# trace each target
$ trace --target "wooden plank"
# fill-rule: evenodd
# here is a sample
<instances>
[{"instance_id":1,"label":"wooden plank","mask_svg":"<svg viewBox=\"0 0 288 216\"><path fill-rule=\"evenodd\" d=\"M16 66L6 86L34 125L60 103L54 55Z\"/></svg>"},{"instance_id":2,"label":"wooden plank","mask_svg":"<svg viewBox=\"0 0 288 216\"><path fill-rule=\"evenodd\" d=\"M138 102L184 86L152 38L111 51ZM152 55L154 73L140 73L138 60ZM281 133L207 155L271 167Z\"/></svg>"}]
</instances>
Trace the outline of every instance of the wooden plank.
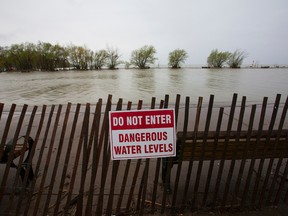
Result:
<instances>
[{"instance_id":1,"label":"wooden plank","mask_svg":"<svg viewBox=\"0 0 288 216\"><path fill-rule=\"evenodd\" d=\"M200 152L200 156L198 165L197 170L196 178L193 192L194 196L193 196L191 205L194 206L196 202L198 194L198 189L200 182L201 175L205 156L205 152L207 143L207 137L210 125L210 124L212 113L214 99L214 95L210 95L209 103L208 105L208 109L205 126L204 130L204 134L203 141Z\"/></svg>"},{"instance_id":2,"label":"wooden plank","mask_svg":"<svg viewBox=\"0 0 288 216\"><path fill-rule=\"evenodd\" d=\"M13 152L15 148L20 131L21 130L24 119L27 109L28 105L25 104L22 109L20 116L13 139L11 150ZM6 165L3 176L0 188L0 202L1 204L2 195L4 191L7 181L8 176L9 174L10 168L14 158L13 159L13 154L9 154L8 160L6 163ZM11 122L9 122L10 120L8 122L7 134L8 133L10 125ZM4 134L6 132L5 130ZM13 112L14 114L14 111ZM12 118L12 115L11 116ZM6 131L6 128L5 129Z\"/></svg>"},{"instance_id":3,"label":"wooden plank","mask_svg":"<svg viewBox=\"0 0 288 216\"><path fill-rule=\"evenodd\" d=\"M99 194L98 198L98 202L96 210L96 215L102 215L103 209L104 191L107 174L108 171L109 155L107 155L108 143L109 143L108 138L109 132L109 111L111 110L112 100L112 95L109 95L107 101L104 115L103 120L102 127L100 135L98 153L99 155L102 148L102 145L104 145L103 152L102 151L103 157L102 155L103 160L102 165L101 180L100 185L101 185ZM97 160L97 164L99 163Z\"/></svg>"},{"instance_id":4,"label":"wooden plank","mask_svg":"<svg viewBox=\"0 0 288 216\"><path fill-rule=\"evenodd\" d=\"M130 190L127 202L125 211L127 212L125 213L129 212L130 207L131 205L132 199L134 192L136 184L137 178L139 173L141 162L143 160L139 159L138 158L137 162L133 177L132 184L130 188ZM139 99L138 104L137 110L141 110L142 108L143 102L144 101L140 100Z\"/></svg>"},{"instance_id":5,"label":"wooden plank","mask_svg":"<svg viewBox=\"0 0 288 216\"><path fill-rule=\"evenodd\" d=\"M79 216L83 215L83 202L84 192L84 188L86 177L87 170L89 158L88 146L89 138L89 132L90 112L90 103L86 103L86 105L83 122L83 128L82 132L80 136L83 136L82 155L82 167L81 171L80 184L79 191L77 197L77 204L76 211L75 215Z\"/></svg>"},{"instance_id":6,"label":"wooden plank","mask_svg":"<svg viewBox=\"0 0 288 216\"><path fill-rule=\"evenodd\" d=\"M41 197L44 191L44 186L50 163L51 158L54 144L56 134L58 126L62 108L62 105L59 105L58 108L56 115L56 119L55 120L51 138L48 150L46 161L44 166L43 173L41 180L39 191L37 195L37 199L35 205L35 206L39 206L40 204ZM33 212L33 215L39 215L38 212L39 208L35 208ZM43 211L43 215L45 215L48 213Z\"/></svg>"},{"instance_id":7,"label":"wooden plank","mask_svg":"<svg viewBox=\"0 0 288 216\"><path fill-rule=\"evenodd\" d=\"M156 209L155 208L155 206L157 193L158 183L160 172L161 158L157 158L155 173L154 181L152 182L154 182L152 196L151 208L151 212L153 215ZM162 109L164 106L164 100L161 100L159 105L159 109Z\"/></svg>"},{"instance_id":8,"label":"wooden plank","mask_svg":"<svg viewBox=\"0 0 288 216\"><path fill-rule=\"evenodd\" d=\"M213 209L216 205L216 202L218 195L223 172L224 166L227 150L228 145L230 137L230 133L231 131L234 118L234 114L237 100L237 94L234 94L233 97L231 106L230 111L228 123L227 128L227 133L225 137L224 147L222 155L222 159L220 160L220 164L217 177L215 186L215 190L212 203L212 207Z\"/></svg>"},{"instance_id":9,"label":"wooden plank","mask_svg":"<svg viewBox=\"0 0 288 216\"><path fill-rule=\"evenodd\" d=\"M279 177L280 169L283 164L284 152L283 154L283 150L280 154L274 174L273 180L272 180L271 184L267 198L266 204L268 204L272 203L272 195L276 186L277 182L276 182ZM276 144L273 152L274 154L276 149L276 145L278 149L279 143L280 135L283 129L283 127L286 117L288 106L288 95L286 99L286 100L282 113L278 129L278 135L276 140ZM288 133L286 137L286 138L288 137ZM286 146L288 145L287 143ZM287 141L287 139L285 140ZM286 148L287 150L287 147Z\"/></svg>"},{"instance_id":10,"label":"wooden plank","mask_svg":"<svg viewBox=\"0 0 288 216\"><path fill-rule=\"evenodd\" d=\"M150 163L150 159L148 157L146 160L143 176L144 176L143 187L143 193L141 198L142 200L141 204L140 213L139 215L142 216L144 214L145 204L147 188L148 181L149 167ZM152 96L150 109L155 109L156 98ZM177 98L176 100L176 105L177 103Z\"/></svg>"},{"instance_id":11,"label":"wooden plank","mask_svg":"<svg viewBox=\"0 0 288 216\"><path fill-rule=\"evenodd\" d=\"M166 204L166 197L168 194L169 193L170 195L170 175L172 166L172 162L171 157L169 157L167 163L167 170L165 174L165 181L162 183L164 183L164 187L162 199L161 208L161 213L163 214L165 212ZM168 108L169 102L169 95L165 95L164 105L164 109L167 108ZM164 158L163 157L162 160L162 164L164 160ZM163 173L162 174L163 176Z\"/></svg>"},{"instance_id":12,"label":"wooden plank","mask_svg":"<svg viewBox=\"0 0 288 216\"><path fill-rule=\"evenodd\" d=\"M280 102L281 96L279 93L276 97L275 102L273 107L274 107L271 118L268 130L268 136L266 137L266 141L265 146L263 151L264 156L268 150L268 146L271 136L272 132L275 122L279 106ZM259 185L262 174L265 158L261 158L263 159L260 159L260 163L258 168L257 175L254 187L253 195L252 196L251 205L254 206L256 201Z\"/></svg>"},{"instance_id":13,"label":"wooden plank","mask_svg":"<svg viewBox=\"0 0 288 216\"><path fill-rule=\"evenodd\" d=\"M250 145L251 135L254 123L255 116L256 110L257 105L252 105L249 121L247 135L247 140L243 148L243 153L241 162L240 167L238 173L238 175L235 186L234 202L232 205L235 203L236 206L236 204L235 200L237 200L240 188L242 177L243 179L243 175L247 158L248 158L248 146Z\"/></svg>"},{"instance_id":14,"label":"wooden plank","mask_svg":"<svg viewBox=\"0 0 288 216\"><path fill-rule=\"evenodd\" d=\"M64 120L62 127L62 129L58 146L58 148L54 165L51 178L47 196L44 208L44 212L47 212L49 206L52 193L54 186L55 181L59 163L63 145L64 141L65 134L66 132L67 124L71 108L71 103L68 103L66 109Z\"/></svg>"},{"instance_id":15,"label":"wooden plank","mask_svg":"<svg viewBox=\"0 0 288 216\"><path fill-rule=\"evenodd\" d=\"M77 124L80 110L81 104L78 104L77 103L71 130L69 137L68 146L66 151L64 163L61 177L60 184L59 188L55 205L54 210L54 215L57 215L59 210L60 203L63 191L64 185L68 167L72 147L76 129Z\"/></svg>"},{"instance_id":16,"label":"wooden plank","mask_svg":"<svg viewBox=\"0 0 288 216\"><path fill-rule=\"evenodd\" d=\"M194 158L193 160L194 154L193 156L196 141L197 139L197 135L199 128L200 119L202 106L203 99L204 98L200 97L198 99L196 115L195 120L194 127L194 131L195 135L193 139L191 144L192 148L192 152L193 152L189 160L189 164L186 179L185 184L184 191L181 204L181 211L185 211L184 210L186 207L186 200L190 182ZM186 145L187 144L185 144L184 149Z\"/></svg>"},{"instance_id":17,"label":"wooden plank","mask_svg":"<svg viewBox=\"0 0 288 216\"><path fill-rule=\"evenodd\" d=\"M22 147L20 151L19 161L17 165L17 167L22 167L25 153L27 149L28 140L30 136L31 130L35 116L37 110L37 106L34 106L32 111L31 114L27 129L26 134L24 138L24 142ZM8 208L8 212L10 212L10 211L13 206L14 197L16 192L16 189L17 187L21 169L18 168L16 173L14 182L13 186L13 190L11 194L10 193ZM23 179L24 181L22 182L23 186L21 189L21 191L25 190L27 180ZM28 173L30 169L26 169L26 171L24 177L27 176L26 178L28 178ZM15 154L14 157L15 159ZM28 147L29 149L29 146Z\"/></svg>"},{"instance_id":18,"label":"wooden plank","mask_svg":"<svg viewBox=\"0 0 288 216\"><path fill-rule=\"evenodd\" d=\"M222 201L222 207L225 207L227 204L227 199L229 192L231 182L234 169L236 160L237 159L236 155L237 156L240 143L240 133L242 129L243 120L245 111L246 102L246 98L247 97L243 96L241 106L238 122L236 139L235 142L236 142L232 151L232 158L229 169L224 190L224 193Z\"/></svg>"},{"instance_id":19,"label":"wooden plank","mask_svg":"<svg viewBox=\"0 0 288 216\"><path fill-rule=\"evenodd\" d=\"M205 206L207 199L210 186L211 181L212 173L214 169L214 165L216 157L216 151L218 143L219 136L221 128L222 122L223 117L224 109L223 107L220 107L218 117L217 123L215 136L214 139L213 148L211 156L211 158L208 171L208 175L206 181L204 193L203 197L202 206ZM207 149L207 146L206 147Z\"/></svg>"},{"instance_id":20,"label":"wooden plank","mask_svg":"<svg viewBox=\"0 0 288 216\"><path fill-rule=\"evenodd\" d=\"M48 119L48 120L44 136L38 159L36 163L35 174L35 176L38 176L40 165L42 159L45 146L47 140L48 132L49 132L52 119L55 107L55 105L52 105ZM35 139L34 146L36 147L37 144L41 133L42 128L45 118L46 110L47 106L45 104L42 108L42 112L41 117L37 131ZM28 213L30 209L30 204L32 199L35 186L37 178L34 178L31 185L31 189L29 192L27 202L24 213L24 215L28 215ZM34 155L35 150L34 148L33 155Z\"/></svg>"},{"instance_id":21,"label":"wooden plank","mask_svg":"<svg viewBox=\"0 0 288 216\"><path fill-rule=\"evenodd\" d=\"M128 159L126 162L126 164L124 174L122 181L122 183L119 196L117 205L116 210L116 212L120 212L122 202L127 182L129 171L131 163L131 159ZM132 104L132 102L128 102L127 106L127 110L131 110Z\"/></svg>"},{"instance_id":22,"label":"wooden plank","mask_svg":"<svg viewBox=\"0 0 288 216\"><path fill-rule=\"evenodd\" d=\"M2 158L4 150L4 146L5 146L8 134L11 124L14 113L15 112L16 104L12 104L8 115L8 118L7 118L4 130L1 141L0 148L0 158ZM1 202L2 196L1 189L0 190L0 204Z\"/></svg>"},{"instance_id":23,"label":"wooden plank","mask_svg":"<svg viewBox=\"0 0 288 216\"><path fill-rule=\"evenodd\" d=\"M180 179L182 164L183 152L183 148L181 148L180 151L179 162L177 168L176 177L174 186L173 190L172 205L172 209L171 207L172 212L170 213L173 213L173 210L175 207L178 191L179 179ZM181 145L185 146L184 145L185 141L187 132L189 117L189 113L190 97L186 97L185 102L184 120L183 125L183 135L181 138ZM179 150L176 149L177 153Z\"/></svg>"},{"instance_id":24,"label":"wooden plank","mask_svg":"<svg viewBox=\"0 0 288 216\"><path fill-rule=\"evenodd\" d=\"M104 214L110 215L112 214L113 202L113 198L115 189L115 185L118 173L119 166L120 164L120 160L116 160L112 161L112 175L110 185L110 190L107 204L106 213ZM121 97L118 101L116 109L117 111L122 110L123 99L122 101ZM110 151L108 150L107 154L111 155L110 154Z\"/></svg>"},{"instance_id":25,"label":"wooden plank","mask_svg":"<svg viewBox=\"0 0 288 216\"><path fill-rule=\"evenodd\" d=\"M99 99L96 105L95 113L95 117L96 125L94 133L94 138L92 164L92 172L90 182L89 190L88 195L86 208L85 215L92 215L92 207L94 191L95 184L97 173L97 163L96 165L97 157L97 153L99 141L100 125L101 115L102 99ZM91 133L93 133L92 130Z\"/></svg>"}]
</instances>

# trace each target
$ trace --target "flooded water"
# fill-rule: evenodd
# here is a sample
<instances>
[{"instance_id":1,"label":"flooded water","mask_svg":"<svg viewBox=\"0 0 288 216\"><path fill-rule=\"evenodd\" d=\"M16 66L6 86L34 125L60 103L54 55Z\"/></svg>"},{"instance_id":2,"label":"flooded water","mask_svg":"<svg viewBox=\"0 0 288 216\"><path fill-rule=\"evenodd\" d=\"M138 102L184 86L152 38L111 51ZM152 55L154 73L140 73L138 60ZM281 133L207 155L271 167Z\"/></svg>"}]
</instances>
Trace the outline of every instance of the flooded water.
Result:
<instances>
[{"instance_id":1,"label":"flooded water","mask_svg":"<svg viewBox=\"0 0 288 216\"><path fill-rule=\"evenodd\" d=\"M286 98L288 91L288 69L213 69L198 69L184 68L179 70L167 69L152 69L146 70L128 69L93 71L64 71L58 72L0 73L0 102L7 104L17 103L18 104L61 104L69 102L76 103L95 103L100 97L105 101L109 93L113 95L113 102L117 102L118 98L123 98L124 102L130 101L137 102L140 98L145 103L150 103L152 97L156 97L158 101L164 98L165 94L169 94L171 98L175 98L177 94L181 94L183 101L186 96L190 96L195 102L199 96L203 96L204 100L208 100L210 94L214 94L216 102L230 102L232 97L233 93L237 93L241 96L247 96L247 101L253 101L261 102L264 96L268 96L273 102L277 92L283 95L282 99Z\"/></svg>"}]
</instances>

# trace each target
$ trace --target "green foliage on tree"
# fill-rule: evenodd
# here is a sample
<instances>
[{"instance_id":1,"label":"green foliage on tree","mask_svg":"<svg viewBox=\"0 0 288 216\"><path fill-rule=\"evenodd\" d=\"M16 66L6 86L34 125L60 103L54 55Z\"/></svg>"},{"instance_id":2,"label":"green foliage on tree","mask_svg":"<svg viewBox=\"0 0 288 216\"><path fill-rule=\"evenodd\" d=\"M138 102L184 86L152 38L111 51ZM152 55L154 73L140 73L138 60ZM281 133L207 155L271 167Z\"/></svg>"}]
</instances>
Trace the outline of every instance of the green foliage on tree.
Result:
<instances>
[{"instance_id":1,"label":"green foliage on tree","mask_svg":"<svg viewBox=\"0 0 288 216\"><path fill-rule=\"evenodd\" d=\"M220 52L216 49L215 49L213 50L212 50L208 58L207 59L208 66L214 68L222 68L225 63L229 60L231 54L228 52Z\"/></svg>"},{"instance_id":2,"label":"green foliage on tree","mask_svg":"<svg viewBox=\"0 0 288 216\"><path fill-rule=\"evenodd\" d=\"M185 62L185 61L188 57L188 55L186 51L182 49L177 49L169 53L168 64L170 66L173 68L180 68L180 64Z\"/></svg>"},{"instance_id":3,"label":"green foliage on tree","mask_svg":"<svg viewBox=\"0 0 288 216\"><path fill-rule=\"evenodd\" d=\"M94 59L94 63L95 69L99 70L103 68L102 67L106 64L108 57L108 52L105 50L100 50L96 52L95 51Z\"/></svg>"},{"instance_id":4,"label":"green foliage on tree","mask_svg":"<svg viewBox=\"0 0 288 216\"><path fill-rule=\"evenodd\" d=\"M141 48L133 51L131 55L131 61L130 59L131 64L136 66L141 69L149 68L148 64L154 64L154 63L157 58L155 58L156 50L153 46L150 46L146 45Z\"/></svg>"},{"instance_id":5,"label":"green foliage on tree","mask_svg":"<svg viewBox=\"0 0 288 216\"><path fill-rule=\"evenodd\" d=\"M246 52L238 50L234 51L232 54L231 53L229 58L227 62L227 63L230 68L240 68L243 62L243 61L247 56Z\"/></svg>"},{"instance_id":6,"label":"green foliage on tree","mask_svg":"<svg viewBox=\"0 0 288 216\"><path fill-rule=\"evenodd\" d=\"M68 47L69 53L69 58L73 67L78 70L87 70L91 68L92 68L93 62L93 52L89 49L85 47L80 46L70 45L69 49Z\"/></svg>"},{"instance_id":7,"label":"green foliage on tree","mask_svg":"<svg viewBox=\"0 0 288 216\"><path fill-rule=\"evenodd\" d=\"M117 69L117 66L121 63L120 59L120 55L118 49L113 48L109 47L107 49L107 61L106 63L108 68L112 70L115 69Z\"/></svg>"}]
</instances>

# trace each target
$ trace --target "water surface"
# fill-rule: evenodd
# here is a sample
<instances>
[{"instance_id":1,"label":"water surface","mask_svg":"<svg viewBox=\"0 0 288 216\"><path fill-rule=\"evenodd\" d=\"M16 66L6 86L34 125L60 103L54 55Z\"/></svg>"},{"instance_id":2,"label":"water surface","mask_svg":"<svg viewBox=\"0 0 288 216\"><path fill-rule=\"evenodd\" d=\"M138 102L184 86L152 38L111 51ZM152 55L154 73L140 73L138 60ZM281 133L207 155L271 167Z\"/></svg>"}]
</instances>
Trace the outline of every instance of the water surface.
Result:
<instances>
[{"instance_id":1,"label":"water surface","mask_svg":"<svg viewBox=\"0 0 288 216\"><path fill-rule=\"evenodd\" d=\"M125 101L137 102L140 98L146 103L150 103L152 97L156 97L159 100L164 98L165 94L169 94L171 98L175 98L177 94L181 94L183 101L185 96L190 96L196 103L198 96L203 96L204 100L208 100L210 94L214 94L216 102L230 102L232 97L233 93L237 93L241 96L247 96L247 100L261 102L265 95L274 100L277 93L279 93L286 97L288 92L288 69L220 69L206 69L184 68L179 70L167 69L153 69L145 70L129 69L90 71L62 71L58 72L0 73L0 102L10 104L14 103L21 104L61 104L69 102L76 103L94 103L100 98L106 99L108 94L112 94L114 103L121 97Z\"/></svg>"}]
</instances>

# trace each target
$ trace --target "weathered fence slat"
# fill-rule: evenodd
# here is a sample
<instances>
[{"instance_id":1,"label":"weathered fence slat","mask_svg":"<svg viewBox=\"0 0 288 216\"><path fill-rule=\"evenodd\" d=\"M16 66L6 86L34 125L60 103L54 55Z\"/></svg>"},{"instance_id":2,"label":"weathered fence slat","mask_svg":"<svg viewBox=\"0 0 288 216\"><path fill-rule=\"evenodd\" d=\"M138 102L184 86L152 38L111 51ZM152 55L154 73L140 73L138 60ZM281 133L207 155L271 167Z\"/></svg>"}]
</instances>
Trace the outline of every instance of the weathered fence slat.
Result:
<instances>
[{"instance_id":1,"label":"weathered fence slat","mask_svg":"<svg viewBox=\"0 0 288 216\"><path fill-rule=\"evenodd\" d=\"M199 127L201 112L202 107L203 99L204 98L200 97L198 99L196 115L195 120L194 127L194 131L195 135L191 145L192 147L192 154L190 158L189 163L185 185L182 201L181 206L181 211L185 211L184 210L186 207L186 199L190 183L191 176L192 172L193 164L193 154L195 147L196 140ZM184 146L183 147L184 149Z\"/></svg>"},{"instance_id":2,"label":"weathered fence slat","mask_svg":"<svg viewBox=\"0 0 288 216\"><path fill-rule=\"evenodd\" d=\"M129 210L129 209L131 205L132 199L134 192L135 188L138 175L140 170L140 166L142 161L142 159L137 159L137 163L134 173L132 183L131 185L129 194L126 207L125 210L127 214ZM139 99L138 104L137 110L141 110L142 108L143 102L144 101L140 100Z\"/></svg>"},{"instance_id":3,"label":"weathered fence slat","mask_svg":"<svg viewBox=\"0 0 288 216\"><path fill-rule=\"evenodd\" d=\"M151 213L153 214L155 211L156 196L157 196L158 183L160 170L161 160L161 158L157 158L155 173L155 175L153 183L152 202L151 200ZM164 100L161 100L160 102L159 109L162 109L164 106Z\"/></svg>"},{"instance_id":4,"label":"weathered fence slat","mask_svg":"<svg viewBox=\"0 0 288 216\"><path fill-rule=\"evenodd\" d=\"M256 140L256 145L255 145L253 150L252 157L249 168L243 193L241 201L240 207L243 208L247 199L248 194L251 181L254 168L256 160L256 156L258 153L259 144L263 129L264 122L265 118L266 111L268 98L266 97L263 98L263 99L261 111L260 118L258 126L258 132Z\"/></svg>"},{"instance_id":5,"label":"weathered fence slat","mask_svg":"<svg viewBox=\"0 0 288 216\"><path fill-rule=\"evenodd\" d=\"M182 166L183 148L182 149L181 147L180 152L179 161L176 174L174 187L173 190L172 205L171 203L172 207L171 209L173 214L173 212L175 207L177 196L178 187L179 183L180 175ZM189 116L189 109L190 101L190 97L186 97L185 102L184 123L183 121L183 134L181 142L182 147L183 146L185 142L187 132ZM180 151L179 150L176 149L176 151ZM178 110L177 112L179 112ZM178 117L177 118L178 120Z\"/></svg>"},{"instance_id":6,"label":"weathered fence slat","mask_svg":"<svg viewBox=\"0 0 288 216\"><path fill-rule=\"evenodd\" d=\"M16 146L20 131L22 127L22 125L24 120L28 105L25 104L22 109L18 123L16 129L13 139L12 145L11 148L11 152L14 152ZM6 167L4 172L3 177L1 184L0 193L0 203L1 201L1 196L4 190L4 186L6 185L8 176L10 169L11 166L13 162L13 155L12 153L8 155L8 160L6 163ZM9 209L8 207L7 211ZM7 131L8 133L8 130Z\"/></svg>"},{"instance_id":7,"label":"weathered fence slat","mask_svg":"<svg viewBox=\"0 0 288 216\"><path fill-rule=\"evenodd\" d=\"M18 168L15 177L14 183L12 187L13 187L12 193L11 193L9 198L9 202L8 206L7 211L10 212L13 205L13 202L17 187L20 174L21 168L23 164L24 156L26 149L26 145L27 145L34 119L37 109L37 108L35 105L34 107L31 114L27 129L26 133L24 137L24 142L22 147L21 152L20 158L17 166ZM25 172L24 179L26 175L27 177L29 172L30 172L30 168L28 168ZM23 183L23 188L20 189L24 190L22 189L26 186L25 179L22 180L25 180L21 183ZM28 109L28 106L27 107Z\"/></svg>"},{"instance_id":8,"label":"weathered fence slat","mask_svg":"<svg viewBox=\"0 0 288 216\"><path fill-rule=\"evenodd\" d=\"M240 135L242 128L243 121L245 109L246 103L246 98L245 95L242 99L241 107L239 116L237 130L236 139L236 143L234 147L232 158L229 169L228 174L227 180L225 185L223 198L222 203L222 207L225 207L227 201L227 197L229 192L231 182L234 169L236 161L236 157L239 145Z\"/></svg>"},{"instance_id":9,"label":"weathered fence slat","mask_svg":"<svg viewBox=\"0 0 288 216\"><path fill-rule=\"evenodd\" d=\"M235 185L234 200L237 200L239 191L240 189L241 179L243 178L244 168L245 170L245 165L247 157L248 147L250 145L250 141L253 128L255 115L256 109L256 105L252 105L249 121L248 128L247 136L247 140L245 144L244 149L240 166L238 173L237 181L236 181ZM232 202L232 207L234 203L235 203L236 206L236 201Z\"/></svg>"},{"instance_id":10,"label":"weathered fence slat","mask_svg":"<svg viewBox=\"0 0 288 216\"><path fill-rule=\"evenodd\" d=\"M69 163L72 146L75 134L75 132L78 120L81 104L77 104L76 107L74 117L70 134L67 148L65 156L61 178L58 193L54 209L54 215L57 215L59 210L60 202L62 196L64 185L67 172L68 164Z\"/></svg>"},{"instance_id":11,"label":"weathered fence slat","mask_svg":"<svg viewBox=\"0 0 288 216\"><path fill-rule=\"evenodd\" d=\"M279 125L277 131L277 136L274 144L272 153L273 157L271 158L270 158L268 167L267 172L268 177L272 170L272 166L274 162L274 157L276 157L275 151L276 153L277 146L279 143L280 138L283 127L286 117L288 105L288 98L286 98L286 102L282 111L282 115L281 116ZM275 171L274 174L273 180L272 180L268 195L267 202L269 202L269 197L272 197L272 193L274 190L274 189L280 168L282 163L283 157L283 150L280 154L280 156L278 159L278 163ZM261 195L259 205L261 206L263 205L265 192L264 187L262 190L262 197ZM264 183L265 188L268 183L268 178Z\"/></svg>"},{"instance_id":12,"label":"weathered fence slat","mask_svg":"<svg viewBox=\"0 0 288 216\"><path fill-rule=\"evenodd\" d=\"M45 148L46 140L47 142L47 137L49 132L52 119L55 107L55 105L52 105L49 116L47 124L46 129L43 140L42 145L41 147L39 156L36 164L35 173L35 177L31 185L31 190L28 196L28 200L24 213L24 215L28 215L28 213L30 205L34 190L34 185L35 187L37 177L40 169L40 164L42 160L43 154ZM40 136L40 128L37 132L38 134L38 131ZM40 117L44 117L46 116L42 116ZM46 105L45 108L46 110ZM42 129L42 124L41 127ZM42 113L43 115L43 112ZM41 188L40 189L41 191Z\"/></svg>"},{"instance_id":13,"label":"weathered fence slat","mask_svg":"<svg viewBox=\"0 0 288 216\"><path fill-rule=\"evenodd\" d=\"M129 171L131 163L131 159L128 159L126 162L126 164L124 174L122 181L121 187L116 209L116 212L120 212L121 210L121 206L123 198L123 197L125 190L127 182L128 176ZM128 102L127 106L127 110L131 110L132 104L132 102Z\"/></svg>"},{"instance_id":14,"label":"weathered fence slat","mask_svg":"<svg viewBox=\"0 0 288 216\"><path fill-rule=\"evenodd\" d=\"M48 211L48 209L50 202L51 197L54 186L56 176L59 164L60 158L62 151L63 144L66 131L67 124L70 112L71 107L71 103L68 103L67 106L65 114L64 121L62 127L61 135L57 150L57 154L56 157L52 174L50 181L50 183L47 196L46 201L44 208L44 213Z\"/></svg>"},{"instance_id":15,"label":"weathered fence slat","mask_svg":"<svg viewBox=\"0 0 288 216\"><path fill-rule=\"evenodd\" d=\"M196 178L194 186L192 202L191 205L194 206L196 202L198 193L198 189L200 181L201 174L203 166L205 150L207 142L208 132L209 130L212 113L214 99L214 95L210 95L208 109L205 126L204 131L203 142L201 150L201 154L200 159L198 164Z\"/></svg>"},{"instance_id":16,"label":"weathered fence slat","mask_svg":"<svg viewBox=\"0 0 288 216\"><path fill-rule=\"evenodd\" d=\"M109 163L110 157L108 150L108 146L109 140L108 141L109 132L108 134L109 128L108 120L109 115L109 111L111 110L112 101L111 103L112 96L109 95L107 100L105 112L103 120L102 131L101 129L100 139L103 138L105 139L101 140L100 147L101 145L101 148L104 143L103 154L102 152L103 156L102 155L103 160L102 167L100 189L98 200L97 208L96 211L96 215L101 215L103 211L104 192L105 186L108 170Z\"/></svg>"},{"instance_id":17,"label":"weathered fence slat","mask_svg":"<svg viewBox=\"0 0 288 216\"><path fill-rule=\"evenodd\" d=\"M265 147L263 151L264 153L268 151L267 150L270 138L275 122L279 106L281 97L282 96L278 94L276 97L274 105L273 111L270 122L268 131L268 135L266 138ZM251 202L252 206L254 206L256 201L256 197L258 192L259 185L262 174L265 158L261 158L260 161L260 165L259 163L257 174L253 193Z\"/></svg>"},{"instance_id":18,"label":"weathered fence slat","mask_svg":"<svg viewBox=\"0 0 288 216\"><path fill-rule=\"evenodd\" d=\"M218 141L219 136L221 128L222 122L223 117L224 109L223 107L220 107L218 117L214 142L212 153L212 159L211 159L209 164L208 175L206 181L204 192L203 200L202 203L203 203L202 206L205 206L207 199L209 191L209 190L211 183L211 179L214 168L215 158Z\"/></svg>"},{"instance_id":19,"label":"weathered fence slat","mask_svg":"<svg viewBox=\"0 0 288 216\"><path fill-rule=\"evenodd\" d=\"M46 179L50 163L53 149L55 138L58 126L62 108L62 105L59 105L58 108L56 115L56 119L55 120L51 138L49 146L46 160L44 168L43 173L41 180L40 187L39 191L37 195L37 198L35 206L39 206L42 194L43 194L44 190L44 186ZM38 212L38 208L35 208L33 212L33 215L40 215L36 212ZM45 214L45 212L42 213Z\"/></svg>"},{"instance_id":20,"label":"weathered fence slat","mask_svg":"<svg viewBox=\"0 0 288 216\"><path fill-rule=\"evenodd\" d=\"M110 190L107 204L106 213L107 215L111 215L112 213L113 201L113 197L115 189L115 185L117 177L119 167L120 163L120 160L114 160L116 161L112 161L112 175L110 185ZM116 110L122 110L122 106L123 100L121 99L120 98L117 104ZM108 150L107 154L110 154L110 144Z\"/></svg>"},{"instance_id":21,"label":"weathered fence slat","mask_svg":"<svg viewBox=\"0 0 288 216\"><path fill-rule=\"evenodd\" d=\"M46 105L43 105L42 108L40 120L38 124L38 127L34 141L33 147L32 148L31 153L27 166L27 170L33 169L32 164L32 160L34 156L36 147L38 142L39 138L42 128L45 117L46 107ZM19 215L21 210L22 210L22 203L24 198L25 192L25 190L22 190L20 195L18 203L16 209L16 215ZM33 191L33 186L35 182L35 171L34 174L34 179L30 182L29 183L28 192L29 190L28 196L27 203L26 201L26 206L28 206L28 204L31 200L29 199L31 198L30 195L31 191ZM29 173L27 172L26 171L24 179L23 184L26 185L28 178Z\"/></svg>"},{"instance_id":22,"label":"weathered fence slat","mask_svg":"<svg viewBox=\"0 0 288 216\"><path fill-rule=\"evenodd\" d=\"M233 97L231 106L230 111L226 132L224 148L222 154L222 159L220 160L220 164L217 176L217 180L216 181L214 195L212 203L212 207L214 208L216 206L217 200L218 195L220 187L220 183L222 178L224 166L226 154L227 148L229 141L230 137L230 133L231 131L234 118L234 114L236 106L237 100L237 94L234 94Z\"/></svg>"},{"instance_id":23,"label":"weathered fence slat","mask_svg":"<svg viewBox=\"0 0 288 216\"><path fill-rule=\"evenodd\" d=\"M9 112L7 120L5 126L1 141L0 148L0 158L2 158L4 150L4 148L7 138L11 124L14 113L16 108L16 104L12 104ZM1 202L3 190L2 192L2 186L0 189L0 202Z\"/></svg>"},{"instance_id":24,"label":"weathered fence slat","mask_svg":"<svg viewBox=\"0 0 288 216\"><path fill-rule=\"evenodd\" d=\"M96 105L95 114L94 121L95 119L94 143L93 146L92 169L92 171L91 175L90 184L87 201L86 212L85 210L85 215L91 215L92 209L93 198L94 192L95 182L97 173L97 169L98 165L96 164L97 160L99 139L101 112L102 104L102 99L99 99ZM92 130L91 133L93 133Z\"/></svg>"}]
</instances>

